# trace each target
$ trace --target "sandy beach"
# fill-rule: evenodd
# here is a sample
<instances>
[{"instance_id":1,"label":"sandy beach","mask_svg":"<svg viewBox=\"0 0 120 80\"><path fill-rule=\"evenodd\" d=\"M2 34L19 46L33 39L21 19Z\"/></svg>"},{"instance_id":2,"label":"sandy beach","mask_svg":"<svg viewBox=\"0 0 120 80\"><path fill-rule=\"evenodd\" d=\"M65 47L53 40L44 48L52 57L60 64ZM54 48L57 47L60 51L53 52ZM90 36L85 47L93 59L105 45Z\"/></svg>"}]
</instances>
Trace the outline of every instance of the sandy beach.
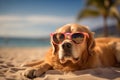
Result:
<instances>
[{"instance_id":1,"label":"sandy beach","mask_svg":"<svg viewBox=\"0 0 120 80\"><path fill-rule=\"evenodd\" d=\"M11 48L1 47L0 50L0 80L31 80L27 78L26 78L20 74L26 69L25 67L21 67L21 64L35 60L40 60L44 59L44 56L48 49L48 47L44 47L28 48L19 48L21 47L17 48ZM57 70L50 70L45 73L42 77L35 78L34 80L120 80L120 68L110 67L112 68L103 68L91 69L78 71L71 73L64 74L64 73L56 71Z\"/></svg>"}]
</instances>

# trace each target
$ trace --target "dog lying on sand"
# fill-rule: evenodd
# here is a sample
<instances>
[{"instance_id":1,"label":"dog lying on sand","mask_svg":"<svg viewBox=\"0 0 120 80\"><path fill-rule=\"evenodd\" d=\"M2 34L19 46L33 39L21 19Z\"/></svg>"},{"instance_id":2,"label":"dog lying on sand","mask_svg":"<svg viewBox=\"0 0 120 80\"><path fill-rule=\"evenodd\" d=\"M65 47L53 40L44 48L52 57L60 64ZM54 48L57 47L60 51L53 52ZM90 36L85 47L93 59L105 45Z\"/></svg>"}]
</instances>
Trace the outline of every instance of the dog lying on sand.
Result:
<instances>
[{"instance_id":1,"label":"dog lying on sand","mask_svg":"<svg viewBox=\"0 0 120 80\"><path fill-rule=\"evenodd\" d=\"M85 26L77 24L68 24L61 27L54 32L50 34L51 40L51 47L46 54L45 59L42 61L30 63L25 64L25 66L27 66L31 67L24 71L24 75L29 78L33 78L41 76L42 74L51 69L59 70L64 72L68 72L73 71L87 69L101 67L105 67L116 66L119 62L120 64L120 38L99 38L95 39L94 37L94 33L92 32Z\"/></svg>"}]
</instances>

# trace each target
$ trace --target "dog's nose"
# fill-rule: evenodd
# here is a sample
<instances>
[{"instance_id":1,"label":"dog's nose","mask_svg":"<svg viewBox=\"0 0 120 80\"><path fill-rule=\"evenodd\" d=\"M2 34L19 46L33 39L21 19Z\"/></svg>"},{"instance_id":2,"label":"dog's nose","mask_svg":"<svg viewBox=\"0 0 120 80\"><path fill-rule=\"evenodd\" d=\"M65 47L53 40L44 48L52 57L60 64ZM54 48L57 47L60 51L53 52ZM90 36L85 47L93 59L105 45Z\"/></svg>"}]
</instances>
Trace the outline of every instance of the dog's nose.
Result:
<instances>
[{"instance_id":1,"label":"dog's nose","mask_svg":"<svg viewBox=\"0 0 120 80\"><path fill-rule=\"evenodd\" d=\"M72 44L67 42L63 44L62 47L64 49L70 49L72 46Z\"/></svg>"}]
</instances>

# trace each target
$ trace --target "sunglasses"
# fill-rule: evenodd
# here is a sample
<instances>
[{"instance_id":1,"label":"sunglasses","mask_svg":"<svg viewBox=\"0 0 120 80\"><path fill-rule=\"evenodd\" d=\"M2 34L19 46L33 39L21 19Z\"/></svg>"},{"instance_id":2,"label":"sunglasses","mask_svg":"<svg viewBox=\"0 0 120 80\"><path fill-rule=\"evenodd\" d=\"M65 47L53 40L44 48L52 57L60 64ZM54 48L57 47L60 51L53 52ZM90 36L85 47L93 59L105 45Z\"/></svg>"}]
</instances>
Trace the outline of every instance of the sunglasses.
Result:
<instances>
[{"instance_id":1,"label":"sunglasses","mask_svg":"<svg viewBox=\"0 0 120 80\"><path fill-rule=\"evenodd\" d=\"M79 44L80 44L84 41L85 37L88 37L89 39L89 37L88 33L82 32L78 32L76 33L51 33L50 35L53 43L56 44L61 44L67 37L67 36L71 37L69 39L73 41L74 43Z\"/></svg>"}]
</instances>

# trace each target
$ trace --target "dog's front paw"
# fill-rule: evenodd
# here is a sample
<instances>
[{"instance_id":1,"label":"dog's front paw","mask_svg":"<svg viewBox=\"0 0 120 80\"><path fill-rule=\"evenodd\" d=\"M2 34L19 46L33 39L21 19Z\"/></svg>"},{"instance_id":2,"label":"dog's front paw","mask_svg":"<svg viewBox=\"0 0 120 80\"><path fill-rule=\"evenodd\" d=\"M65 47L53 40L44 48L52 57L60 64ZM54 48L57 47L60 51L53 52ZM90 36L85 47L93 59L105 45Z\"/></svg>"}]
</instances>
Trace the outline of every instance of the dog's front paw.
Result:
<instances>
[{"instance_id":1,"label":"dog's front paw","mask_svg":"<svg viewBox=\"0 0 120 80\"><path fill-rule=\"evenodd\" d=\"M24 71L23 74L25 77L32 79L36 77L35 73L36 69L28 69Z\"/></svg>"},{"instance_id":2,"label":"dog's front paw","mask_svg":"<svg viewBox=\"0 0 120 80\"><path fill-rule=\"evenodd\" d=\"M36 69L32 68L30 69L24 70L26 71L22 74L26 77L32 79L38 77L40 77L44 72L43 73L40 69Z\"/></svg>"}]
</instances>

